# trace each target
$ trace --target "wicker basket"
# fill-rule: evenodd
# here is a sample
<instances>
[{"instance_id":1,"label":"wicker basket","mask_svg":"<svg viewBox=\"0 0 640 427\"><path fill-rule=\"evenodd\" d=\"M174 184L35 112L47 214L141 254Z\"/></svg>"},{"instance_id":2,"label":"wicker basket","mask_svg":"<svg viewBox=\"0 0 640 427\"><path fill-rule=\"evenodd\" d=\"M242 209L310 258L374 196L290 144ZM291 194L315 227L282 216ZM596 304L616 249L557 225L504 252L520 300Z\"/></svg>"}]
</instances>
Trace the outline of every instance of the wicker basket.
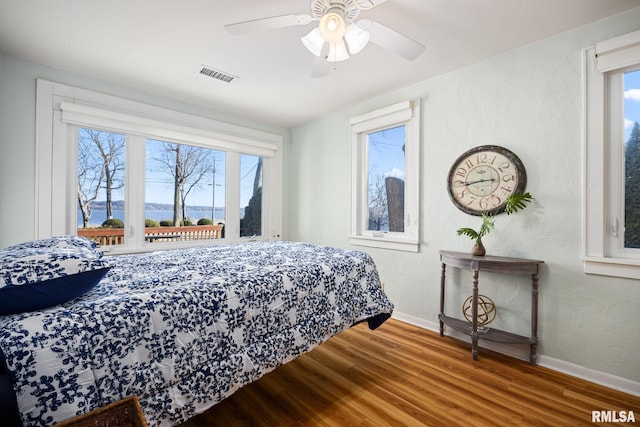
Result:
<instances>
[{"instance_id":1,"label":"wicker basket","mask_svg":"<svg viewBox=\"0 0 640 427\"><path fill-rule=\"evenodd\" d=\"M57 424L56 427L148 427L148 425L136 396L130 396L121 400Z\"/></svg>"}]
</instances>

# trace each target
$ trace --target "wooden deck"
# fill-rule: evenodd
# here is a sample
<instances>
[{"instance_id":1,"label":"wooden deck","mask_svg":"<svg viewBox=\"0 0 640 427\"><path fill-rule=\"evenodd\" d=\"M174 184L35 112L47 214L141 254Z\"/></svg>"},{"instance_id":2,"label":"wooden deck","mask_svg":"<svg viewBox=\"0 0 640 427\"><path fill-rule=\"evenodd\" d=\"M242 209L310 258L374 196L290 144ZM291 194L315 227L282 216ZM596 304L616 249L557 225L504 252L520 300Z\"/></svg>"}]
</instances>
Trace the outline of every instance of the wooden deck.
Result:
<instances>
[{"instance_id":1,"label":"wooden deck","mask_svg":"<svg viewBox=\"0 0 640 427\"><path fill-rule=\"evenodd\" d=\"M158 242L199 240L218 239L222 237L222 225L200 225L196 226L166 227L145 227L145 241L152 243ZM124 228L78 228L77 234L88 238L103 246L114 245L120 245L124 243Z\"/></svg>"}]
</instances>

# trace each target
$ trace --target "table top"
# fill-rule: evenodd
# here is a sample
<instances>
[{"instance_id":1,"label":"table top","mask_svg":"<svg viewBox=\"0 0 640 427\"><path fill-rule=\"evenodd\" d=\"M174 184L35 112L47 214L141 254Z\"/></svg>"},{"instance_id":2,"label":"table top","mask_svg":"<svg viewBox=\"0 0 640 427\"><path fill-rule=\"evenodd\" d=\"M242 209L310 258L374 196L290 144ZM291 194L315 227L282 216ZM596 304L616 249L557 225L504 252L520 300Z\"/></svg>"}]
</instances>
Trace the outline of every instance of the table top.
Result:
<instances>
[{"instance_id":1,"label":"table top","mask_svg":"<svg viewBox=\"0 0 640 427\"><path fill-rule=\"evenodd\" d=\"M476 271L487 271L518 274L537 274L539 265L545 261L520 258L487 255L483 256L474 256L469 253L440 250L441 261L446 264L461 268L465 268Z\"/></svg>"}]
</instances>

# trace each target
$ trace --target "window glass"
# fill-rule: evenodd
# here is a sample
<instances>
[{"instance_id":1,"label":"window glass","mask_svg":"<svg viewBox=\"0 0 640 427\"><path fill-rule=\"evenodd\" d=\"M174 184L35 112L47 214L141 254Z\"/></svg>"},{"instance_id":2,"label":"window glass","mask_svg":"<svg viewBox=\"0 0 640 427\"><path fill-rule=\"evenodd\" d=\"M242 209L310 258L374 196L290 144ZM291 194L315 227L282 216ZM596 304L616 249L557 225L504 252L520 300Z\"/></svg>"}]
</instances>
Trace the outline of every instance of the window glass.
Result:
<instances>
[{"instance_id":1,"label":"window glass","mask_svg":"<svg viewBox=\"0 0 640 427\"><path fill-rule=\"evenodd\" d=\"M202 240L222 237L222 230L212 226L225 224L225 182L226 152L190 145L148 139L146 143L145 182L145 240L149 243L186 240ZM186 232L175 227L198 226L193 232Z\"/></svg>"},{"instance_id":2,"label":"window glass","mask_svg":"<svg viewBox=\"0 0 640 427\"><path fill-rule=\"evenodd\" d=\"M624 244L625 248L640 249L640 123L640 70L624 73L623 79L624 83L624 116L625 164L625 193L624 197L625 215Z\"/></svg>"},{"instance_id":3,"label":"window glass","mask_svg":"<svg viewBox=\"0 0 640 427\"><path fill-rule=\"evenodd\" d=\"M367 134L368 172L368 222L367 229L373 231L404 232L404 220L405 154L405 125L395 127L374 132Z\"/></svg>"},{"instance_id":4,"label":"window glass","mask_svg":"<svg viewBox=\"0 0 640 427\"><path fill-rule=\"evenodd\" d=\"M240 237L262 236L262 175L263 157L241 154L240 159L240 171L241 175L240 184Z\"/></svg>"},{"instance_id":5,"label":"window glass","mask_svg":"<svg viewBox=\"0 0 640 427\"><path fill-rule=\"evenodd\" d=\"M96 240L101 244L118 245L124 244L125 150L126 139L124 135L105 131L85 128L79 128L78 133L77 184L77 230L79 235L83 235Z\"/></svg>"}]
</instances>

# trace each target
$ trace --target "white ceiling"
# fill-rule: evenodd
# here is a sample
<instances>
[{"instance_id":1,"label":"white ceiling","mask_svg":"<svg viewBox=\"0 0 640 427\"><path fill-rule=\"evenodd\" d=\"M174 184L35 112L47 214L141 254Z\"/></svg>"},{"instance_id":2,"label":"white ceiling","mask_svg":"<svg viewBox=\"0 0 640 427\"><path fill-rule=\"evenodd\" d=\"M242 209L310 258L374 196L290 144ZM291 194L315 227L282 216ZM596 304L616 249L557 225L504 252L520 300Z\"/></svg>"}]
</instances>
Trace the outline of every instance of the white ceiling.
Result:
<instances>
[{"instance_id":1,"label":"white ceiling","mask_svg":"<svg viewBox=\"0 0 640 427\"><path fill-rule=\"evenodd\" d=\"M315 25L290 27L260 33L232 36L223 29L224 24L293 13L309 13L309 0L0 0L0 48L7 55L158 94L184 102L263 122L289 127L353 104L447 72L514 48L623 11L640 5L640 0L390 0L360 15L401 31L426 46L425 53L411 62L370 43L364 51L337 65L327 78L311 79L310 74L313 58L299 40ZM203 64L240 77L232 83L225 83L198 74Z\"/></svg>"}]
</instances>

